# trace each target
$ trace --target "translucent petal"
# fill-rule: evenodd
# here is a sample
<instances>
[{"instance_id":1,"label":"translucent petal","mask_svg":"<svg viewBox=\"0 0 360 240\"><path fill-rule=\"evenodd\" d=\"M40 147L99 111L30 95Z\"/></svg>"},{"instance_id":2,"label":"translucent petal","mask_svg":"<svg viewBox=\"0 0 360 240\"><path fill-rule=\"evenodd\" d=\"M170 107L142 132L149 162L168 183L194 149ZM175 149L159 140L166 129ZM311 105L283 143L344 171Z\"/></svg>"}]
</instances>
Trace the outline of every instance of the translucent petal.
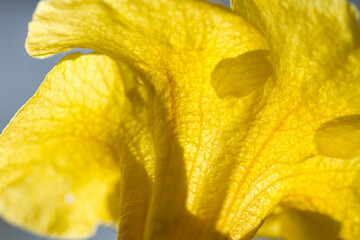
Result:
<instances>
[{"instance_id":1,"label":"translucent petal","mask_svg":"<svg viewBox=\"0 0 360 240\"><path fill-rule=\"evenodd\" d=\"M258 34L257 30L242 18L223 7L203 1L183 0L158 0L154 1L132 0L119 1L111 0L77 0L65 1L47 0L39 3L29 27L29 32L26 43L26 48L31 56L44 57L76 47L88 48L114 56L121 57L143 67L158 71L166 71L170 60L175 60L174 55L178 58L184 59L191 54L201 56L203 61L217 62L226 57L235 57L250 50L266 49L267 45L262 36Z\"/></svg>"},{"instance_id":2,"label":"translucent petal","mask_svg":"<svg viewBox=\"0 0 360 240\"><path fill-rule=\"evenodd\" d=\"M124 155L120 165L121 184L119 188L120 220L118 239L172 240L187 239L251 239L269 215L280 205L286 216L294 216L294 222L288 226L305 235L313 228L300 225L310 218L342 227L331 233L345 239L359 238L358 186L359 162L350 152L354 147L335 149L336 157L345 156L349 159L331 159L324 136L317 138L324 128L337 119L360 115L359 50L359 35L354 10L343 1L318 0L314 1L236 1L232 4L239 13L258 28L262 34L240 16L222 7L201 1L180 0L134 1L66 0L48 0L40 3L34 15L26 45L30 55L44 57L74 47L90 48L126 62L138 75L123 79L128 112L122 131L111 129L113 134L123 131L125 143L121 149ZM281 222L277 221L275 235L282 235L295 239L291 232L280 230ZM270 52L268 59L265 53L269 50L263 35L269 40ZM317 200L328 196L329 204Z\"/></svg>"},{"instance_id":3,"label":"translucent petal","mask_svg":"<svg viewBox=\"0 0 360 240\"><path fill-rule=\"evenodd\" d=\"M74 47L84 47L108 54L129 63L140 72L147 97L146 104L138 107L143 116L144 128L138 128L141 133L148 132L151 137L148 142L142 142L133 149L153 149L156 157L150 159L146 162L139 160L138 170L143 180L139 180L139 184L132 183L135 178L129 177L124 183L129 187L122 187L123 196L133 196L121 199L121 205L133 212L122 215L119 228L119 239L160 239L207 238L222 232L214 226L222 204L222 199L226 186L219 191L215 190L232 168L231 161L221 161L225 153L219 148L224 145L224 150L232 147L232 141L228 142L224 139L238 131L246 134L247 122L259 108L258 104L263 94L263 87L270 73L269 66L264 54L255 55L252 62L240 61L231 63L233 70L237 65L246 72L265 63L264 74L257 76L249 74L244 79L250 83L245 95L231 96L223 100L218 97L211 82L211 75L214 69L222 60L235 58L248 52L268 49L267 43L259 32L238 15L223 7L203 1L182 0L132 1L102 1L98 0L78 1L59 1L49 0L40 2L29 27L29 33L26 45L28 51L32 56L44 57ZM136 198L142 188L148 188L142 194L143 198ZM236 75L241 75L236 72L230 81L236 83ZM148 213L142 215L136 210L140 208ZM153 185L146 186L149 178L154 181ZM131 99L132 104L139 104L139 99ZM129 168L121 172L128 173L134 171ZM216 174L220 169L224 169L220 174Z\"/></svg>"},{"instance_id":4,"label":"translucent petal","mask_svg":"<svg viewBox=\"0 0 360 240\"><path fill-rule=\"evenodd\" d=\"M120 173L119 166L122 155L121 151L122 135L121 128L124 117L125 96L119 68L116 62L107 56L96 54L84 55L77 53L66 57L49 73L44 82L36 93L17 114L2 134L0 140L0 214L7 220L17 225L22 225L31 230L42 234L47 233L58 236L81 237L88 235L94 231L97 224L102 223L114 226L119 220L119 189Z\"/></svg>"},{"instance_id":5,"label":"translucent petal","mask_svg":"<svg viewBox=\"0 0 360 240\"><path fill-rule=\"evenodd\" d=\"M211 74L219 62L225 59L233 58L251 51L266 50L268 46L262 35L251 25L238 15L223 7L202 1L181 0L131 1L70 0L70 1L49 0L40 2L30 25L26 46L29 53L34 56L43 57L75 47L89 48L112 56L126 62L136 69L140 77L131 82L124 78L126 93L130 104L131 116L126 119L123 131L127 143L122 149L125 155L120 165L121 183L119 187L120 221L118 239L194 239L225 236L222 232L215 228L216 217L221 208L223 189L216 194L214 190L231 168L231 161L222 162L223 152L218 150L225 136L247 127L246 122L257 109L269 71L259 80L254 76L247 77L248 83L259 87L251 87L241 99L237 96L222 100L216 94L211 82ZM262 65L267 60L260 54L250 65ZM240 61L231 65L234 69L238 63L243 70L252 69L247 62ZM226 169L217 176L207 173L217 171L217 167ZM228 142L226 148L232 145Z\"/></svg>"},{"instance_id":6,"label":"translucent petal","mask_svg":"<svg viewBox=\"0 0 360 240\"><path fill-rule=\"evenodd\" d=\"M278 194L283 195L278 201L283 208L283 214L273 213L258 234L274 237L276 236L291 240L300 239L359 239L359 173L357 119L360 112L359 35L355 9L343 0L287 1L234 0L231 5L241 15L258 27L268 40L270 47L270 59L274 73L272 79L274 86L265 106L262 110L259 121L267 125L271 137L263 144L262 156L270 146L271 152L263 164L270 166L277 166L278 181L273 182L279 184ZM327 226L334 226L333 231L323 231ZM275 205L269 212L274 211Z\"/></svg>"}]
</instances>

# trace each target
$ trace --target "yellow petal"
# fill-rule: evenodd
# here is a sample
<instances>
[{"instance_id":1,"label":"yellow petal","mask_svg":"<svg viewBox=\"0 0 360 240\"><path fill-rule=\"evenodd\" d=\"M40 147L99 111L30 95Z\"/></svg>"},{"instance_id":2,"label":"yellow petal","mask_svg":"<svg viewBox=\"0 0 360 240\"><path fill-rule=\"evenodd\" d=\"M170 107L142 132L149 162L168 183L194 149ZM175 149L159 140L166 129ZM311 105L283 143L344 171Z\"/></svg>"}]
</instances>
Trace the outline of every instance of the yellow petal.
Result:
<instances>
[{"instance_id":1,"label":"yellow petal","mask_svg":"<svg viewBox=\"0 0 360 240\"><path fill-rule=\"evenodd\" d=\"M283 237L288 240L307 239L360 239L359 218L359 176L358 146L359 142L357 117L360 113L359 50L359 29L357 23L355 10L345 1L340 0L332 1L325 0L307 1L289 1L233 0L232 5L235 10L259 28L269 41L270 49L270 61L273 67L273 88L257 120L267 127L259 127L258 132L265 128L268 133L266 140L257 140L252 143L261 146L261 155L265 155L269 148L269 155L264 157L265 168L263 174L267 173L272 166L278 166L273 175L273 185L279 184L278 194L283 196L277 199L283 210L282 214L273 213L258 234L274 237ZM321 231L329 226L334 227L333 231ZM275 205L269 212L273 211Z\"/></svg>"},{"instance_id":2,"label":"yellow petal","mask_svg":"<svg viewBox=\"0 0 360 240\"><path fill-rule=\"evenodd\" d=\"M44 57L76 47L87 48L106 53L110 55L124 58L146 68L159 71L165 71L174 54L184 59L190 52L197 53L202 53L203 61L218 61L225 57L235 57L245 52L258 49L267 48L267 44L257 30L240 17L221 6L202 1L184 0L160 0L152 1L132 0L118 1L112 0L108 1L100 0L75 0L67 1L47 0L39 3L33 17L33 21L29 24L29 32L26 43L27 50L30 55L38 57Z\"/></svg>"},{"instance_id":3,"label":"yellow petal","mask_svg":"<svg viewBox=\"0 0 360 240\"><path fill-rule=\"evenodd\" d=\"M297 170L290 175L282 179L283 181L289 179L293 184L292 188L283 199L279 207L273 211L273 212L261 228L258 234L259 236L278 237L285 239L294 240L309 239L313 240L324 239L357 239L360 234L360 220L359 215L360 211L359 200L360 189L359 185L360 173L360 158L343 160L317 156L303 162L296 164Z\"/></svg>"},{"instance_id":4,"label":"yellow petal","mask_svg":"<svg viewBox=\"0 0 360 240\"><path fill-rule=\"evenodd\" d=\"M360 210L359 199L360 189L359 185L360 167L360 158L348 160L338 159L333 159L319 156L309 159L309 161L300 164L299 168L305 169L309 169L308 173L303 170L297 173L297 181L293 189L283 201L283 204L288 206L292 209L289 213L294 212L298 215L299 222L293 225L297 228L306 230L301 234L307 235L308 239L313 239L317 236L320 237L316 239L356 239L360 236ZM283 233L288 235L287 239L297 239L294 233L284 227ZM316 169L316 173L311 173L310 169ZM315 229L308 225L312 225L319 229Z\"/></svg>"},{"instance_id":5,"label":"yellow petal","mask_svg":"<svg viewBox=\"0 0 360 240\"><path fill-rule=\"evenodd\" d=\"M125 145L122 150L129 152L120 165L122 183L119 189L121 212L118 239L174 240L183 239L251 239L269 214L280 204L294 212L308 211L328 217L342 225L338 235L344 239L360 238L358 228L358 187L354 184L358 178L358 160L330 159L318 156L319 150L315 134L327 122L340 117L360 115L360 83L353 80L359 78L359 51L355 51L359 33L353 10L343 1L264 1L239 1L234 3L235 8L246 18L259 28L271 46L269 60L273 67L273 75L268 79L270 66L262 53L246 62L248 56L267 50L267 45L261 34L239 16L221 7L201 1L182 0L132 1L68 0L48 0L40 3L34 16L27 42L27 49L31 55L43 57L74 47L87 47L123 60L139 71L139 77L128 86L126 91L133 113L132 120L123 128L128 130L127 139L133 145ZM331 191L330 205L314 201ZM346 199L335 191L337 186L345 190ZM307 191L309 198L301 199L298 194ZM229 88L233 84L244 89L233 91ZM256 76L254 68L261 68L264 72ZM351 210L342 215L347 207Z\"/></svg>"},{"instance_id":6,"label":"yellow petal","mask_svg":"<svg viewBox=\"0 0 360 240\"><path fill-rule=\"evenodd\" d=\"M242 98L230 97L223 100L217 96L211 82L211 75L216 65L222 60L237 57L248 52L268 49L267 44L262 35L251 25L238 15L220 6L201 1L184 0L128 1L103 1L99 0L75 1L59 1L50 0L40 2L29 27L29 33L26 45L28 51L32 56L43 57L74 47L89 48L115 57L129 63L141 72L143 82L146 87L147 104L139 107L143 113L145 125L138 133L132 129L134 139L145 133L151 136L151 140L139 142L137 146L130 149L153 149L156 157L138 156L149 160L145 163L139 160L138 172L142 179L135 184L136 176L128 163L129 168L121 170L128 177L120 191L125 198L120 198L120 205L130 211L121 215L118 239L167 239L206 238L226 234L215 228L217 217L222 208L223 196L227 189L222 180L232 169L232 158L223 162L225 151L246 134L247 122L260 108L259 102L263 94L263 87L270 72L264 54L254 55L251 62L241 61L231 63L231 68L235 69L237 63L246 75L244 79L239 73L239 83L248 88ZM259 79L251 73L256 66L264 68L264 74L259 75ZM236 83L236 70L230 79L223 79L226 84ZM241 133L229 141L227 136L232 136L235 131ZM148 185L148 178L153 181L154 185ZM139 100L133 99L131 104L137 104ZM148 209L146 214L137 209ZM140 197L136 197L144 187ZM221 191L215 190L221 185Z\"/></svg>"},{"instance_id":7,"label":"yellow petal","mask_svg":"<svg viewBox=\"0 0 360 240\"><path fill-rule=\"evenodd\" d=\"M118 205L119 197L118 193L120 177L119 162L121 143L121 133L120 129L124 113L124 88L121 81L121 76L117 63L107 56L96 54L85 55L77 54L71 54L63 59L48 75L38 91L18 113L2 134L0 140L0 214L7 220L42 234L46 233L59 236L76 237L82 237L93 232L97 224L102 223L113 225L118 222L119 214Z\"/></svg>"},{"instance_id":8,"label":"yellow petal","mask_svg":"<svg viewBox=\"0 0 360 240\"><path fill-rule=\"evenodd\" d=\"M312 1L304 0L294 0L284 1L276 0L272 1L250 0L232 0L231 4L233 9L259 28L269 41L272 52L273 62L277 65L283 64L282 72L297 74L312 74L317 66L321 69L328 69L339 66L347 59L347 55L359 45L360 33L357 23L357 15L355 7L351 6L344 0L316 0Z\"/></svg>"}]
</instances>

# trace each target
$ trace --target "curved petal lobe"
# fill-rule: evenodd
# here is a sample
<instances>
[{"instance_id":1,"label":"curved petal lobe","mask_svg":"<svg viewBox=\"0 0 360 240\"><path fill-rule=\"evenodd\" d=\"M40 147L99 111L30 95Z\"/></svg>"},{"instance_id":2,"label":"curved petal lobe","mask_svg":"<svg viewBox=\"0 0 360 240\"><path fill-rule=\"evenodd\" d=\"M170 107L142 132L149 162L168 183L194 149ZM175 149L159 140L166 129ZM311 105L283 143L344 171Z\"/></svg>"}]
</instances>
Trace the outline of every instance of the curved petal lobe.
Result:
<instances>
[{"instance_id":1,"label":"curved petal lobe","mask_svg":"<svg viewBox=\"0 0 360 240\"><path fill-rule=\"evenodd\" d=\"M0 214L9 221L17 225L23 225L35 232L70 237L82 237L93 232L97 224L101 222L113 225L118 221L118 186L120 178L119 163L121 143L121 131L119 131L124 114L124 89L122 85L120 72L116 62L107 56L96 54L85 55L77 54L71 54L63 59L48 75L38 91L18 113L0 137Z\"/></svg>"}]
</instances>

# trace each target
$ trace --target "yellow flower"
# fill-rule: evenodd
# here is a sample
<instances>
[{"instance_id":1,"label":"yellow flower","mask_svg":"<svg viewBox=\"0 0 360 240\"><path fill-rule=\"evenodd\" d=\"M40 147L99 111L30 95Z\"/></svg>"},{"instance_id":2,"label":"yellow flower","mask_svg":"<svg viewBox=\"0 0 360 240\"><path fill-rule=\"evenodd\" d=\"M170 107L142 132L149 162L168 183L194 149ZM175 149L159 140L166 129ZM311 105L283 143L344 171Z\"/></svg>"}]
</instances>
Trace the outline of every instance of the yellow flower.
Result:
<instances>
[{"instance_id":1,"label":"yellow flower","mask_svg":"<svg viewBox=\"0 0 360 240\"><path fill-rule=\"evenodd\" d=\"M233 0L233 11L204 1L191 0L48 0L39 3L30 26L26 46L30 55L41 58L76 47L93 49L95 54L69 54L50 72L37 92L19 112L2 134L0 140L0 213L7 221L39 233L70 237L80 237L91 233L98 223L118 225L118 240L247 240L257 235L283 238L289 240L360 239L360 34L354 8L342 0Z\"/></svg>"}]
</instances>

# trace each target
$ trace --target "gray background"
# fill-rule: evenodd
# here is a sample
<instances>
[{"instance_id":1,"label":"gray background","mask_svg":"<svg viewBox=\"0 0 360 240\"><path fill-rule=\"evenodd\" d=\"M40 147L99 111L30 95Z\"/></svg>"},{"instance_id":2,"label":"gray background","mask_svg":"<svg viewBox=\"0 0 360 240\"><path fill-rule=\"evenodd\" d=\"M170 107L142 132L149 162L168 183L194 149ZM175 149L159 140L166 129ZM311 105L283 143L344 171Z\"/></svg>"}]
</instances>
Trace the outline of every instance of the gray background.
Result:
<instances>
[{"instance_id":1,"label":"gray background","mask_svg":"<svg viewBox=\"0 0 360 240\"><path fill-rule=\"evenodd\" d=\"M6 125L21 106L32 96L47 74L65 54L61 54L44 60L40 60L29 57L24 48L24 44L27 33L27 25L31 18L33 12L38 1L36 0L0 0L0 132ZM0 219L0 240L44 240L48 239L37 237L15 227L9 225ZM100 227L96 235L89 240L116 240L116 230ZM218 2L229 6L229 0L213 0L213 2ZM359 6L360 0L353 0Z\"/></svg>"}]
</instances>

